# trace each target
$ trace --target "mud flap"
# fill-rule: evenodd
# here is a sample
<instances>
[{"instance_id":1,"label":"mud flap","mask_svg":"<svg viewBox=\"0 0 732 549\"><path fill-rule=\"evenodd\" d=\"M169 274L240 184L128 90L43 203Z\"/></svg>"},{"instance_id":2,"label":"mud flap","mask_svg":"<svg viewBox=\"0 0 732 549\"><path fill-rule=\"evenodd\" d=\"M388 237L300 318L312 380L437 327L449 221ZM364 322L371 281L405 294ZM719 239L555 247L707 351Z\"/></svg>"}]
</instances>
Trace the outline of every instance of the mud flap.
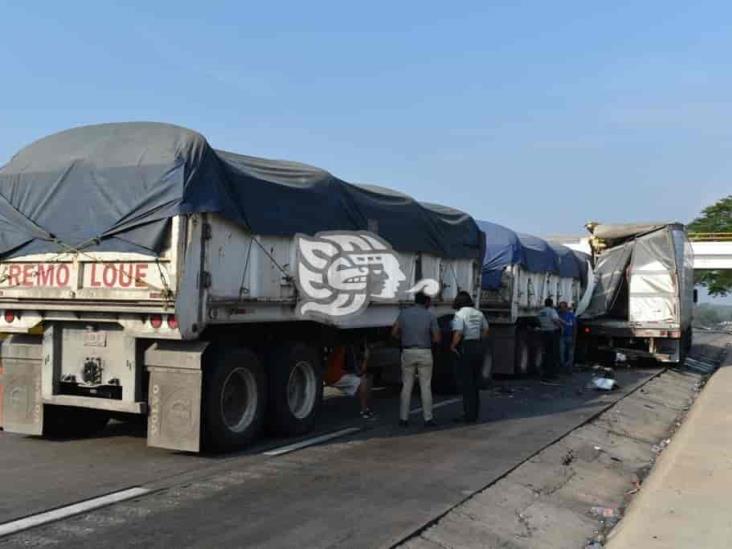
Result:
<instances>
[{"instance_id":1,"label":"mud flap","mask_svg":"<svg viewBox=\"0 0 732 549\"><path fill-rule=\"evenodd\" d=\"M177 450L196 452L200 450L201 432L202 358L208 342L196 341L191 342L171 341L158 341L145 351L145 364L150 374L149 385L148 446Z\"/></svg>"},{"instance_id":2,"label":"mud flap","mask_svg":"<svg viewBox=\"0 0 732 549\"><path fill-rule=\"evenodd\" d=\"M43 405L41 385L42 381L42 338L38 336L20 335L13 335L2 343L2 357L4 370L3 381L3 389L4 393L2 401L4 429L8 432L33 435L43 435Z\"/></svg>"}]
</instances>

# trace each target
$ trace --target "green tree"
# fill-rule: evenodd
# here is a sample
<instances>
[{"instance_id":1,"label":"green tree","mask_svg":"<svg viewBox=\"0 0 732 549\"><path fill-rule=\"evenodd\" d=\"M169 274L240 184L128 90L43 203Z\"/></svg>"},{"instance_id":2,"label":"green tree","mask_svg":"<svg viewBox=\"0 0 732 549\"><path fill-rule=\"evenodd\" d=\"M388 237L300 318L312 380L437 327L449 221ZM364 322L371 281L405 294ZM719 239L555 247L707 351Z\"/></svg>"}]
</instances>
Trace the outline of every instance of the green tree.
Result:
<instances>
[{"instance_id":1,"label":"green tree","mask_svg":"<svg viewBox=\"0 0 732 549\"><path fill-rule=\"evenodd\" d=\"M732 194L720 200L703 210L701 215L692 221L688 226L690 232L732 233ZM732 292L732 271L718 270L695 271L695 278L697 283L706 287L709 294L715 296L725 296Z\"/></svg>"}]
</instances>

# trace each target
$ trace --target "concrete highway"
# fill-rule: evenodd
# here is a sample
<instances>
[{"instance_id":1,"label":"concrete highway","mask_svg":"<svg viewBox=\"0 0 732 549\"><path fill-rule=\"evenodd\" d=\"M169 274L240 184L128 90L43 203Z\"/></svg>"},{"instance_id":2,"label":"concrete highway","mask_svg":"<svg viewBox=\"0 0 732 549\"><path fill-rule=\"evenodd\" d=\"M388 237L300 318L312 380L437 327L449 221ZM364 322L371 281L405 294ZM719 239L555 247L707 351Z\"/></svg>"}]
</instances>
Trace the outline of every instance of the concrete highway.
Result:
<instances>
[{"instance_id":1,"label":"concrete highway","mask_svg":"<svg viewBox=\"0 0 732 549\"><path fill-rule=\"evenodd\" d=\"M98 436L90 439L50 440L0 433L0 527L43 512L134 487L142 488L138 497L0 538L0 547L55 546L97 547L162 546L195 547L230 546L265 547L382 547L398 544L513 469L653 377L659 369L623 369L615 372L622 389L608 394L585 388L592 374L582 371L558 386L541 385L537 380L504 380L482 395L481 419L477 425L454 424L451 420L460 413L460 402L455 396L437 397L437 429L425 430L417 413L408 429L396 426L398 397L393 387L375 391L376 421L359 420L355 401L337 396L326 400L319 430L300 441L350 428L348 433L319 444L281 453L277 450L298 441L267 438L243 453L212 456L199 456L147 448L142 425L114 423ZM717 352L714 334L701 334L695 353L708 356Z\"/></svg>"}]
</instances>

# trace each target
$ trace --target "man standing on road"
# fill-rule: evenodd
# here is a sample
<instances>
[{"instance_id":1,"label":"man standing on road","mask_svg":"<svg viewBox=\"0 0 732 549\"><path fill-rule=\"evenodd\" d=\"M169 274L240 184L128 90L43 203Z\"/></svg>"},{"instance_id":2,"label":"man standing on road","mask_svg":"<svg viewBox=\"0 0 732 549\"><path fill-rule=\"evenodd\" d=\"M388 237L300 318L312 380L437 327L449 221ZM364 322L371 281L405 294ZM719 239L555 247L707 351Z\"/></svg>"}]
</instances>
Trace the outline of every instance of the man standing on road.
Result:
<instances>
[{"instance_id":1,"label":"man standing on road","mask_svg":"<svg viewBox=\"0 0 732 549\"><path fill-rule=\"evenodd\" d=\"M432 300L425 294L420 292L415 295L415 305L401 311L392 329L392 337L400 339L401 347L402 388L400 402L400 426L407 426L411 401L411 396L415 375L419 376L424 424L429 427L434 427L435 423L433 417L431 383L433 366L432 345L440 342L440 333L436 317L429 309Z\"/></svg>"},{"instance_id":2,"label":"man standing on road","mask_svg":"<svg viewBox=\"0 0 732 549\"><path fill-rule=\"evenodd\" d=\"M563 323L561 340L560 341L560 356L562 368L564 372L571 374L574 366L574 352L576 337L577 322L575 313L570 309L566 301L559 302L559 316Z\"/></svg>"},{"instance_id":3,"label":"man standing on road","mask_svg":"<svg viewBox=\"0 0 732 549\"><path fill-rule=\"evenodd\" d=\"M557 379L557 373L559 338L560 333L563 323L554 307L553 299L547 298L544 303L545 306L541 309L537 315L541 332L544 352L542 368L542 380L549 381Z\"/></svg>"},{"instance_id":4,"label":"man standing on road","mask_svg":"<svg viewBox=\"0 0 732 549\"><path fill-rule=\"evenodd\" d=\"M481 311L475 308L470 294L464 291L459 291L453 303L453 307L456 311L452 323L452 339L450 347L451 352L457 355L457 372L463 397L463 405L464 415L459 420L470 423L476 422L479 416L480 406L479 390L480 386L480 375L485 353L485 340L488 336L489 328L487 320Z\"/></svg>"}]
</instances>

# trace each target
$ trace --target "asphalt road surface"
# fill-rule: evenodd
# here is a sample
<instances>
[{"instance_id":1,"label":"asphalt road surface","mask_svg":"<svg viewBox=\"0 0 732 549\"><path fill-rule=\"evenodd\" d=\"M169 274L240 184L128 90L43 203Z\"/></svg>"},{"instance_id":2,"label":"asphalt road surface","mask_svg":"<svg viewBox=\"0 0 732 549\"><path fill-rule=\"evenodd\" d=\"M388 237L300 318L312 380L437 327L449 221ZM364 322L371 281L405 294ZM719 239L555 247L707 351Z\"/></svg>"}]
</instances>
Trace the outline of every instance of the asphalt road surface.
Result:
<instances>
[{"instance_id":1,"label":"asphalt road surface","mask_svg":"<svg viewBox=\"0 0 732 549\"><path fill-rule=\"evenodd\" d=\"M541 385L537 380L499 381L493 389L482 393L481 421L474 425L455 424L451 420L460 413L460 401L453 396L436 397L438 429L424 429L416 412L410 428L396 427L398 396L393 388L375 392L376 421L360 421L354 400L339 397L326 400L319 430L299 441L351 427L358 430L321 444L278 455L265 453L298 441L291 439L265 439L245 452L220 456L199 456L147 448L142 425L114 423L100 436L88 439L48 440L1 433L0 438L0 529L12 521L132 487L143 487L148 493L129 500L0 538L0 548L22 546L128 547L147 546L208 547L214 546L281 547L388 547L408 538L433 520L503 476L548 445L585 422L654 376L658 369L625 369L615 372L622 389L608 394L585 388L592 374L578 373L558 386ZM700 334L697 354L714 353L715 334Z\"/></svg>"}]
</instances>

